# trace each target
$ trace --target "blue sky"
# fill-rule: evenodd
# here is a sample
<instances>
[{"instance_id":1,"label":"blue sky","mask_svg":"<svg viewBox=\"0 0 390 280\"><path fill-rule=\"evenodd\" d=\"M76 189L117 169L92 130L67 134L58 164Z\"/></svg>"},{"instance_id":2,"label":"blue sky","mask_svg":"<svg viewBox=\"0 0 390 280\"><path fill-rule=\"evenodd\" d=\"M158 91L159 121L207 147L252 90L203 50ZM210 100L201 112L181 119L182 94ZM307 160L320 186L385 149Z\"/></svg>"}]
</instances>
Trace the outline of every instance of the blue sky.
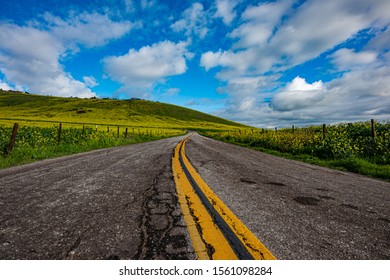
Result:
<instances>
[{"instance_id":1,"label":"blue sky","mask_svg":"<svg viewBox=\"0 0 390 280\"><path fill-rule=\"evenodd\" d=\"M104 97L127 98L136 97L180 105L259 127L302 125L371 119L390 120L390 0L318 0L296 1L290 0L268 1L223 0L195 1L120 0L66 1L45 0L39 1L0 1L0 88L21 90L39 94L69 97Z\"/></svg>"}]
</instances>

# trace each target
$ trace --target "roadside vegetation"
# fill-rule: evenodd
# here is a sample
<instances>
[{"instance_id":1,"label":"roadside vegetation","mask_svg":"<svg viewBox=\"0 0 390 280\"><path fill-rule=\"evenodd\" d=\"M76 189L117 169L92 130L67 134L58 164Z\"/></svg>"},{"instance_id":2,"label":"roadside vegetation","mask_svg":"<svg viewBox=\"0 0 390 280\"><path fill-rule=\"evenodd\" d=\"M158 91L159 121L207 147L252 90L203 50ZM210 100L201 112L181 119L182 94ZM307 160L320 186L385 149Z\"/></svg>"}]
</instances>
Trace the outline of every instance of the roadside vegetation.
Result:
<instances>
[{"instance_id":1,"label":"roadside vegetation","mask_svg":"<svg viewBox=\"0 0 390 280\"><path fill-rule=\"evenodd\" d=\"M155 140L185 134L187 130L202 130L223 131L239 128L243 130L246 126L196 111L173 105L137 99L122 100L102 99L93 98L89 99L51 97L20 92L0 90L0 168L4 168L48 158L88 151L95 149L125 145ZM19 125L12 151L8 151L15 122ZM61 124L61 132L60 141L58 138L60 122Z\"/></svg>"},{"instance_id":2,"label":"roadside vegetation","mask_svg":"<svg viewBox=\"0 0 390 280\"><path fill-rule=\"evenodd\" d=\"M18 129L13 150L9 151L9 144L13 129L11 126L4 125L0 125L0 169L31 162L43 159L84 152L96 149L127 145L132 144L151 141L185 134L186 130L170 129L135 129L127 128L127 134L125 127L119 127L119 134L118 127L101 127L97 126L91 127L86 126L82 127L72 126L61 126L60 139L59 138L59 125L51 127L22 126Z\"/></svg>"},{"instance_id":3,"label":"roadside vegetation","mask_svg":"<svg viewBox=\"0 0 390 280\"><path fill-rule=\"evenodd\" d=\"M370 122L344 123L325 126L315 126L274 130L253 128L196 111L173 105L137 99L122 100L65 98L36 95L12 91L0 90L0 168L4 168L48 158L88 151L95 149L111 147L150 141L185 134L187 130L195 130L202 134L216 139L270 153L275 155L328 167L349 171L390 181L390 122L376 122L373 128ZM18 123L19 127L12 152L8 151L14 123ZM61 132L60 141L58 135L61 122Z\"/></svg>"},{"instance_id":4,"label":"roadside vegetation","mask_svg":"<svg viewBox=\"0 0 390 280\"><path fill-rule=\"evenodd\" d=\"M203 134L212 138L270 153L275 155L333 168L349 171L373 177L390 180L390 122L375 122L373 132L371 122L360 122L356 123L342 123L334 125L322 126L313 126L302 128L294 128L275 130L264 130L260 129L242 130L234 130L222 132L205 132Z\"/></svg>"},{"instance_id":5,"label":"roadside vegetation","mask_svg":"<svg viewBox=\"0 0 390 280\"><path fill-rule=\"evenodd\" d=\"M36 126L52 126L59 123L114 126L118 125L138 128L173 129L191 129L193 130L205 128L215 130L226 130L249 127L237 123L193 110L178 106L158 102L136 99L121 100L93 98L89 99L43 96L18 92L0 90L0 124L6 124L13 125L14 122L29 125L36 121Z\"/></svg>"}]
</instances>

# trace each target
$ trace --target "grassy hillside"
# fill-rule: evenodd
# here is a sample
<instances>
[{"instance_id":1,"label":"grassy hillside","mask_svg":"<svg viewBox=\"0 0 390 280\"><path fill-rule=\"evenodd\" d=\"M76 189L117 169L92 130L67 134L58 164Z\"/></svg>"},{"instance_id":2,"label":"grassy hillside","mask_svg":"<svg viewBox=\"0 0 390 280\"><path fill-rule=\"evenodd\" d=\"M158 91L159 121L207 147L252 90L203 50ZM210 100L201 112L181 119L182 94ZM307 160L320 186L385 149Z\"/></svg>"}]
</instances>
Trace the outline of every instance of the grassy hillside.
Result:
<instances>
[{"instance_id":1,"label":"grassy hillside","mask_svg":"<svg viewBox=\"0 0 390 280\"><path fill-rule=\"evenodd\" d=\"M16 120L21 121L30 121L54 123L62 122L69 123L101 124L108 125L121 125L135 127L193 129L227 130L245 126L240 124L193 110L173 105L143 100L113 100L91 99L66 98L43 96L10 91L6 91L0 90L0 123L10 123Z\"/></svg>"}]
</instances>

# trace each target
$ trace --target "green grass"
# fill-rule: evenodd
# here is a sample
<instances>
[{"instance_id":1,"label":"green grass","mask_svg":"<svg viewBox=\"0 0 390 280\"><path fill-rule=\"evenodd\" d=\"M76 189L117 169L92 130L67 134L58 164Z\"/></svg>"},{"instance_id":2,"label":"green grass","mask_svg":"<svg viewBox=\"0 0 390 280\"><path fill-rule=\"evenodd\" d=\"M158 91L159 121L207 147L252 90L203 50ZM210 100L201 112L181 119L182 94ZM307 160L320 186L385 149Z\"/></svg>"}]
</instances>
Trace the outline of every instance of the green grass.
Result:
<instances>
[{"instance_id":1,"label":"green grass","mask_svg":"<svg viewBox=\"0 0 390 280\"><path fill-rule=\"evenodd\" d=\"M265 131L257 130L252 131L209 132L203 132L204 135L215 139L268 153L273 155L340 170L352 172L371 177L390 181L390 144L389 131L390 123L378 123L376 126L378 132L374 141L371 137L369 125L366 121L362 123L348 124L339 124L328 127L328 133L324 139L321 127L310 127L299 130L294 133L288 129L283 129L277 132L273 131Z\"/></svg>"},{"instance_id":2,"label":"green grass","mask_svg":"<svg viewBox=\"0 0 390 280\"><path fill-rule=\"evenodd\" d=\"M246 126L193 110L173 105L143 100L122 100L65 98L35 95L20 92L0 90L0 168L4 168L27 163L43 159L50 158L98 149L137 143L185 134L185 130L200 130L223 131L233 129L242 129ZM12 126L17 121L19 128L14 149L10 155L6 152L12 130ZM63 130L61 143L57 144L58 123L62 123ZM85 139L81 138L83 125L85 129ZM126 129L128 130L128 138L124 137ZM117 134L119 128L119 138Z\"/></svg>"},{"instance_id":3,"label":"green grass","mask_svg":"<svg viewBox=\"0 0 390 280\"><path fill-rule=\"evenodd\" d=\"M23 145L14 149L10 155L5 152L5 148L3 145L2 153L0 150L0 169L29 163L40 160L85 152L98 149L127 145L151 141L173 136L168 134L164 135L145 135L139 135L129 136L128 138L111 136L101 137L95 141L83 141L72 143L63 143L59 145L55 144L40 146L40 147L28 145Z\"/></svg>"},{"instance_id":4,"label":"green grass","mask_svg":"<svg viewBox=\"0 0 390 280\"><path fill-rule=\"evenodd\" d=\"M193 129L192 130L205 128L219 130L226 130L240 128L244 128L244 125L193 110L178 106L163 103L144 100L119 100L93 99L66 98L45 96L9 91L0 90L0 124L9 124L16 121L21 122L34 122L37 124L50 126L54 123L84 124L113 125L118 125L131 127L154 128Z\"/></svg>"},{"instance_id":5,"label":"green grass","mask_svg":"<svg viewBox=\"0 0 390 280\"><path fill-rule=\"evenodd\" d=\"M283 129L277 132L260 130L196 111L173 105L143 100L113 100L66 98L44 96L0 90L0 168L8 167L38 160L103 148L150 141L171 136L184 134L186 130L195 130L207 136L227 142L266 152L274 155L318 165L357 173L390 181L390 123L377 124L377 139L371 142L369 123L343 124L328 127L327 138L323 138L322 127L310 127L298 129L293 134L291 129ZM12 126L16 121L20 124L20 130L14 151L8 156L5 152L9 140ZM68 133L60 145L56 141L57 125L63 123L64 131ZM90 136L86 141L81 141L81 128L84 124ZM126 128L128 128L129 138L123 137ZM117 137L117 127L119 127L121 137Z\"/></svg>"}]
</instances>

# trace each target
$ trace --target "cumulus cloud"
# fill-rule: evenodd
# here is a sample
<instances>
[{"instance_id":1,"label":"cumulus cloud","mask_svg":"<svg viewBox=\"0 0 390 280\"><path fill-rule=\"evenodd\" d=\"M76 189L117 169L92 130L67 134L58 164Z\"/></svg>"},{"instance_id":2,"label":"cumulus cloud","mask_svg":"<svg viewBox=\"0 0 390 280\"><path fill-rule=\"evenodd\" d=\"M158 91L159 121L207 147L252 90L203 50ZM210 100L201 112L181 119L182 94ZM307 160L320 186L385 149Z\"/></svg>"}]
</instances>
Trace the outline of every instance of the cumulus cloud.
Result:
<instances>
[{"instance_id":1,"label":"cumulus cloud","mask_svg":"<svg viewBox=\"0 0 390 280\"><path fill-rule=\"evenodd\" d=\"M275 110L282 111L288 111L300 109L313 106L324 99L324 95L325 89L322 81L318 81L311 84L307 83L306 80L298 76L289 83L287 84L285 89L274 97L272 101L271 105Z\"/></svg>"},{"instance_id":2,"label":"cumulus cloud","mask_svg":"<svg viewBox=\"0 0 390 280\"><path fill-rule=\"evenodd\" d=\"M171 25L172 30L176 32L184 32L185 36L190 36L195 35L203 39L206 35L208 31L207 22L207 17L206 12L204 9L203 4L197 2L192 4L192 6L185 10L182 15L182 18Z\"/></svg>"},{"instance_id":3,"label":"cumulus cloud","mask_svg":"<svg viewBox=\"0 0 390 280\"><path fill-rule=\"evenodd\" d=\"M130 49L128 53L122 56L111 56L103 59L104 67L105 71L110 78L121 83L126 88L131 91L137 91L138 95L142 91L150 91L156 83L160 83L164 81L164 79L170 76L179 75L185 73L187 69L186 62L186 58L190 56L185 42L174 43L169 41L165 41L149 46L144 46L138 50Z\"/></svg>"},{"instance_id":4,"label":"cumulus cloud","mask_svg":"<svg viewBox=\"0 0 390 280\"><path fill-rule=\"evenodd\" d=\"M223 22L227 25L228 25L233 21L236 16L236 11L235 13L234 9L238 3L238 1L232 0L216 0L216 6L217 10L214 16L218 18L222 18Z\"/></svg>"},{"instance_id":5,"label":"cumulus cloud","mask_svg":"<svg viewBox=\"0 0 390 280\"><path fill-rule=\"evenodd\" d=\"M130 31L134 24L129 21L113 22L107 15L103 15L96 13L83 13L71 16L66 19L56 17L49 13L45 13L44 18L49 27L50 33L61 41L66 45L75 48L79 45L83 45L88 48L90 48L105 45L110 41L121 37Z\"/></svg>"},{"instance_id":6,"label":"cumulus cloud","mask_svg":"<svg viewBox=\"0 0 390 280\"><path fill-rule=\"evenodd\" d=\"M94 77L92 76L84 76L83 79L84 83L87 87L92 88L98 85L98 83Z\"/></svg>"},{"instance_id":7,"label":"cumulus cloud","mask_svg":"<svg viewBox=\"0 0 390 280\"><path fill-rule=\"evenodd\" d=\"M343 121L361 121L373 118L390 119L390 94L388 78L390 74L390 67L386 66L381 66L376 68L372 68L368 71L365 69L358 69L345 73L340 77L328 82L317 81L310 84L304 78L296 77L277 93L269 104L263 103L257 103L252 110L239 110L239 106L246 106L247 102L243 96L244 102L235 104L221 115L228 116L246 123L262 127L271 127L275 126L282 127L290 126L296 124L331 123Z\"/></svg>"},{"instance_id":8,"label":"cumulus cloud","mask_svg":"<svg viewBox=\"0 0 390 280\"><path fill-rule=\"evenodd\" d=\"M13 88L4 81L0 79L0 89L5 90L13 90Z\"/></svg>"},{"instance_id":9,"label":"cumulus cloud","mask_svg":"<svg viewBox=\"0 0 390 280\"><path fill-rule=\"evenodd\" d=\"M202 54L200 64L207 71L212 68L217 67L222 67L229 70L224 72L220 76L221 79L226 80L232 77L239 75L246 74L253 60L257 58L257 53L253 50L250 49L237 52L230 51L222 51L212 52L210 51Z\"/></svg>"},{"instance_id":10,"label":"cumulus cloud","mask_svg":"<svg viewBox=\"0 0 390 280\"><path fill-rule=\"evenodd\" d=\"M96 81L91 77L84 77L84 82L74 79L71 74L66 72L60 62L71 51L75 53L80 45L89 48L103 45L126 34L133 27L129 21L119 22L114 22L105 15L94 13L73 14L66 19L59 18L47 13L42 17L46 22L28 26L20 26L8 23L0 23L0 70L9 82L16 86L35 93L67 97L71 96L84 97L91 97L96 95L88 88L96 85Z\"/></svg>"},{"instance_id":11,"label":"cumulus cloud","mask_svg":"<svg viewBox=\"0 0 390 280\"><path fill-rule=\"evenodd\" d=\"M90 97L96 95L81 82L73 79L70 74L65 72L59 63L59 58L61 54L65 49L59 40L52 36L49 32L40 30L30 27L21 27L11 24L0 24L0 71L4 74L7 79L20 88L25 88L29 91L42 94L62 96L69 96Z\"/></svg>"},{"instance_id":12,"label":"cumulus cloud","mask_svg":"<svg viewBox=\"0 0 390 280\"><path fill-rule=\"evenodd\" d=\"M328 1L312 0L304 3L298 9L277 31L270 41L269 47L278 49L278 59L284 57L281 64L285 67L292 67L314 58L326 51L349 39L354 37L358 32L376 24L380 21L390 23L390 15L386 15L377 7L390 8L388 1L343 0L341 1L332 0Z\"/></svg>"},{"instance_id":13,"label":"cumulus cloud","mask_svg":"<svg viewBox=\"0 0 390 280\"><path fill-rule=\"evenodd\" d=\"M235 45L235 47L249 47L262 45L266 44L273 34L275 27L281 22L282 16L292 7L292 1L287 1L283 0L283 1L264 3L254 6L249 7L242 13L242 18L245 22L231 32L229 36L233 38L237 38L239 41Z\"/></svg>"},{"instance_id":14,"label":"cumulus cloud","mask_svg":"<svg viewBox=\"0 0 390 280\"><path fill-rule=\"evenodd\" d=\"M230 50L214 52L215 56L226 53L232 58L235 54L256 53L256 59L251 59L250 63L247 68L254 68L260 73L287 69L317 57L324 52L353 37L360 31L380 22L390 23L390 15L386 16L378 7L387 8L386 1L377 1L373 2L360 0L356 1L348 0L339 1L333 0L328 1L312 0L304 3L294 11L291 1L281 1L269 3L262 3L257 6L247 8L242 15L244 22L230 33L231 37L238 40L235 46L241 49L237 51ZM212 65L200 64L208 68L217 66L228 67L224 60L216 60ZM213 52L205 52L208 58L212 58ZM287 18L282 21L283 15Z\"/></svg>"},{"instance_id":15,"label":"cumulus cloud","mask_svg":"<svg viewBox=\"0 0 390 280\"><path fill-rule=\"evenodd\" d=\"M235 41L230 49L204 52L199 63L207 72L212 68L218 68L216 76L224 85L217 90L228 94L227 108L221 116L255 125L263 125L280 123L285 124L294 120L303 122L342 120L359 120L374 116L369 114L375 112L382 118L388 117L389 102L382 99L389 95L389 83L385 77L389 70L390 55L388 51L390 15L384 11L390 9L390 2L383 0L374 1L354 0L310 0L297 5L290 1L265 2L248 8L241 15L241 24L228 34ZM310 83L298 76L273 94L264 86L260 86L247 77L266 77L270 75L280 75L286 70L319 57L326 52L331 53L324 58L336 67L333 71L340 71L338 77L331 81L324 83L320 81ZM368 32L375 37L362 49L357 50L346 47L338 49L340 45L356 38L362 30ZM265 122L252 121L260 119L268 121ZM272 83L282 83L274 79ZM236 82L240 79L248 82Z\"/></svg>"},{"instance_id":16,"label":"cumulus cloud","mask_svg":"<svg viewBox=\"0 0 390 280\"><path fill-rule=\"evenodd\" d=\"M328 57L332 58L332 62L336 65L339 70L349 70L361 67L365 67L369 64L371 64L376 61L377 57L377 53L374 51L366 51L356 52L351 49L343 48L338 50Z\"/></svg>"}]
</instances>

